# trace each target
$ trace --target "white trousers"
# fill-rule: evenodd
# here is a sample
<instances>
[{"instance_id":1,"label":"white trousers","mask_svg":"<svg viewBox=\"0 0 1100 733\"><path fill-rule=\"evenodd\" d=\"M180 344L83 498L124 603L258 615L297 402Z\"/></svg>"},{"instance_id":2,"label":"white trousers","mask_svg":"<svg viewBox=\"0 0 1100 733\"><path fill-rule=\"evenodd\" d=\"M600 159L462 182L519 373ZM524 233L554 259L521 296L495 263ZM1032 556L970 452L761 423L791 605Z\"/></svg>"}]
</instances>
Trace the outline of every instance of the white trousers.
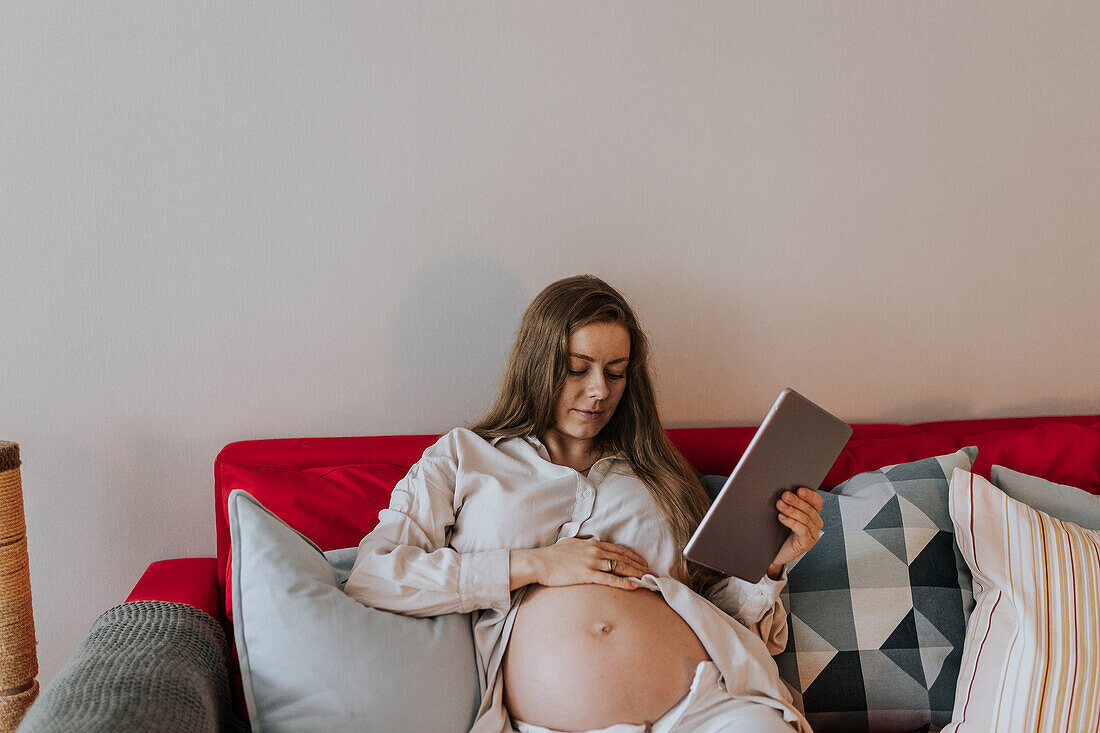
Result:
<instances>
[{"instance_id":1,"label":"white trousers","mask_svg":"<svg viewBox=\"0 0 1100 733\"><path fill-rule=\"evenodd\" d=\"M791 733L794 729L785 721L780 710L753 701L738 699L727 692L721 675L713 661L702 661L697 667L688 693L674 706L654 722L643 724L617 724L584 733L720 733L730 731L743 731L747 733ZM514 730L520 733L564 733L521 721L512 718Z\"/></svg>"}]
</instances>

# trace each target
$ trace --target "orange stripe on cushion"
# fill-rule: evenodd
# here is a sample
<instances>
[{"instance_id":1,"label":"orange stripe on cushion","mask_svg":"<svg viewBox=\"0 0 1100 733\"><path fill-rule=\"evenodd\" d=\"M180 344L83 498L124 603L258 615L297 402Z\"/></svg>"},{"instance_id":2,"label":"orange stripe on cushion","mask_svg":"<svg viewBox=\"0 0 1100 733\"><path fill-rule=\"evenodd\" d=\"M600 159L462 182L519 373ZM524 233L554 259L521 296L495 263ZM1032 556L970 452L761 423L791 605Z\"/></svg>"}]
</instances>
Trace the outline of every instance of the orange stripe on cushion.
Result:
<instances>
[{"instance_id":1,"label":"orange stripe on cushion","mask_svg":"<svg viewBox=\"0 0 1100 733\"><path fill-rule=\"evenodd\" d=\"M1078 642L1078 631L1077 627L1078 619L1077 597L1076 590L1076 576L1075 559L1073 551L1074 538L1070 536L1067 542L1067 547L1071 577L1071 587L1075 590L1071 594L1073 602L1069 627L1073 634L1073 644L1070 649L1073 653L1072 678L1069 688L1069 708L1067 716L1067 733L1069 732L1074 716L1074 698L1076 691L1078 664L1077 646ZM1064 530L1065 524L1061 523Z\"/></svg>"},{"instance_id":2,"label":"orange stripe on cushion","mask_svg":"<svg viewBox=\"0 0 1100 733\"><path fill-rule=\"evenodd\" d=\"M1043 715L1049 681L1050 664L1052 655L1051 640L1051 620L1050 566L1046 533L1043 520L1039 518L1037 522L1039 532L1041 551L1039 558L1042 565L1042 575L1044 579L1043 588L1046 611L1038 617L1043 621L1044 647L1038 658L1043 666L1042 677L1038 690L1039 702L1036 718L1037 723L1043 720Z\"/></svg>"}]
</instances>

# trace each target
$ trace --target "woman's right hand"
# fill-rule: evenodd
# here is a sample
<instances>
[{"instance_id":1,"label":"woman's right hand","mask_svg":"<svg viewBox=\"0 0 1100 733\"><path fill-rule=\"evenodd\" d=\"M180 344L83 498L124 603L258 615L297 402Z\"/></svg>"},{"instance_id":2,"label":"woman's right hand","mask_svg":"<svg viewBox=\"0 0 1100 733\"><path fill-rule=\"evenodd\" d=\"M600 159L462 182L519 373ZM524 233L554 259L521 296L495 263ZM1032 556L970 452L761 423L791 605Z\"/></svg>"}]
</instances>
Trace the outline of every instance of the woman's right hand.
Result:
<instances>
[{"instance_id":1,"label":"woman's right hand","mask_svg":"<svg viewBox=\"0 0 1100 733\"><path fill-rule=\"evenodd\" d=\"M644 558L627 547L590 538L566 538L546 547L510 551L510 590L532 583L548 586L560 586L591 583L626 589L635 589L640 587L629 578L639 578L650 571Z\"/></svg>"}]
</instances>

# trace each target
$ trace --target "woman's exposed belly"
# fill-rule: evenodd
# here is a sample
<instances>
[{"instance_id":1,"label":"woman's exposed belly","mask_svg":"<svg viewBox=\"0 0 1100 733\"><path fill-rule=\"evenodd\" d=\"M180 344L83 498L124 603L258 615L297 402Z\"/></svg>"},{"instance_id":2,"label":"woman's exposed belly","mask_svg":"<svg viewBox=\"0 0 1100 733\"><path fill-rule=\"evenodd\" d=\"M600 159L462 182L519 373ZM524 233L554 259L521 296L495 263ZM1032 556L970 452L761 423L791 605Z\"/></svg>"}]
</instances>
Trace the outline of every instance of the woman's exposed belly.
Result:
<instances>
[{"instance_id":1,"label":"woman's exposed belly","mask_svg":"<svg viewBox=\"0 0 1100 733\"><path fill-rule=\"evenodd\" d=\"M659 594L646 589L624 590L593 584L558 587L530 586L518 611L503 662L504 702L513 718L558 730L573 731L604 727L617 723L642 723L656 720L688 692L697 663L710 658L693 631Z\"/></svg>"}]
</instances>

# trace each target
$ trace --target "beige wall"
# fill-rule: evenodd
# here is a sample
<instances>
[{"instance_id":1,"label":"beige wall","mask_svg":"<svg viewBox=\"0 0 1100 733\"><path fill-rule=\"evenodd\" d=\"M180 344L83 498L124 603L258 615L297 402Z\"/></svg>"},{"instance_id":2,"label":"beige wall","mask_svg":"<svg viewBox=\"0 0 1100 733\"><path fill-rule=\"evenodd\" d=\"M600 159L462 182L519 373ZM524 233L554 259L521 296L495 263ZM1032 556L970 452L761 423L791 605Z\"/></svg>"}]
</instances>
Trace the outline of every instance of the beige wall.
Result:
<instances>
[{"instance_id":1,"label":"beige wall","mask_svg":"<svg viewBox=\"0 0 1100 733\"><path fill-rule=\"evenodd\" d=\"M897 421L1100 411L1098 313L1100 7L1093 3L761 3L300 3L300 8L240 2L49 4L21 2L0 5L0 244L3 248L0 438L20 441L43 681L49 681L98 614L121 600L150 560L213 553L210 463L225 442L254 437L436 432L476 417L488 402L518 314L538 289L559 276L588 271L604 275L631 296L653 338L664 417L673 425L753 423L783 386L793 386L852 421Z\"/></svg>"}]
</instances>

